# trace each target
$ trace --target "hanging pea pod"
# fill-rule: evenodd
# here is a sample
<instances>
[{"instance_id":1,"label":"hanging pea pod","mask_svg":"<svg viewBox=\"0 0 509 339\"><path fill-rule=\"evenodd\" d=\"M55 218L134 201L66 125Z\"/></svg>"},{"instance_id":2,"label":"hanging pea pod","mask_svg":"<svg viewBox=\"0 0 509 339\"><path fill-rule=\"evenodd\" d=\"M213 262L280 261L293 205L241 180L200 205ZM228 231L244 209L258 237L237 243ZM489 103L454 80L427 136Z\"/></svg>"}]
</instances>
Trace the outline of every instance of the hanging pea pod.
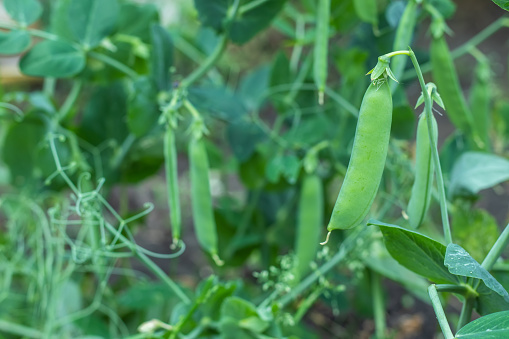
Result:
<instances>
[{"instance_id":1,"label":"hanging pea pod","mask_svg":"<svg viewBox=\"0 0 509 339\"><path fill-rule=\"evenodd\" d=\"M316 35L314 47L314 80L319 92L319 104L323 105L324 99L324 94L327 78L328 64L327 60L328 52L329 24L330 18L330 0L319 0L317 11L316 26Z\"/></svg>"},{"instance_id":2,"label":"hanging pea pod","mask_svg":"<svg viewBox=\"0 0 509 339\"><path fill-rule=\"evenodd\" d=\"M301 188L299 205L295 246L295 253L297 260L295 272L297 282L302 277L309 272L310 264L317 254L319 240L321 232L321 228L323 223L323 191L321 179L315 174L306 174Z\"/></svg>"},{"instance_id":3,"label":"hanging pea pod","mask_svg":"<svg viewBox=\"0 0 509 339\"><path fill-rule=\"evenodd\" d=\"M218 242L217 233L213 210L209 179L209 166L208 159L204 143L202 139L194 136L189 143L189 150L191 189L191 194L192 212L195 230L198 241L203 250L209 253L218 266L223 264L218 255Z\"/></svg>"},{"instance_id":4,"label":"hanging pea pod","mask_svg":"<svg viewBox=\"0 0 509 339\"><path fill-rule=\"evenodd\" d=\"M175 130L168 125L164 137L164 148L165 170L169 209L173 241L173 245L177 245L181 237L181 216L179 192L178 179L177 154L175 140Z\"/></svg>"},{"instance_id":5,"label":"hanging pea pod","mask_svg":"<svg viewBox=\"0 0 509 339\"><path fill-rule=\"evenodd\" d=\"M473 117L474 127L480 139L480 149L488 151L490 148L490 142L489 133L491 121L491 107L492 91L490 88L491 80L490 82L491 72L490 66L488 60L484 59L479 61L475 70L474 82L473 83L470 94L470 105Z\"/></svg>"},{"instance_id":6,"label":"hanging pea pod","mask_svg":"<svg viewBox=\"0 0 509 339\"><path fill-rule=\"evenodd\" d=\"M427 119L426 114L421 114L418 124L416 142L416 152L415 175L414 183L412 187L411 196L407 209L410 225L413 229L419 227L423 220L428 210L431 199L432 188L433 184L434 170L432 159L432 155L430 137L428 132ZM437 142L438 133L437 122L432 115L433 139Z\"/></svg>"}]
</instances>

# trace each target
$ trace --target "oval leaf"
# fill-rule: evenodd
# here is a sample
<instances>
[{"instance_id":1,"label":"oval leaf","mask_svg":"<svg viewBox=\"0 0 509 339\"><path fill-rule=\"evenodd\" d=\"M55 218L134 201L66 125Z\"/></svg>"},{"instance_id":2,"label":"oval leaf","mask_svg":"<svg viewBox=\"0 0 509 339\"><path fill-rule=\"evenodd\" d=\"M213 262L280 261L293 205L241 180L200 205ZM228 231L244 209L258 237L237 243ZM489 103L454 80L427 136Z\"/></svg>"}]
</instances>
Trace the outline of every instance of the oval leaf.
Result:
<instances>
[{"instance_id":1,"label":"oval leaf","mask_svg":"<svg viewBox=\"0 0 509 339\"><path fill-rule=\"evenodd\" d=\"M509 11L509 1L507 0L492 0L493 2L503 9L507 11Z\"/></svg>"},{"instance_id":2,"label":"oval leaf","mask_svg":"<svg viewBox=\"0 0 509 339\"><path fill-rule=\"evenodd\" d=\"M68 15L68 20L70 29L74 36L87 47L95 47L112 31L116 24L119 11L119 6L116 0L72 0L69 6Z\"/></svg>"},{"instance_id":3,"label":"oval leaf","mask_svg":"<svg viewBox=\"0 0 509 339\"><path fill-rule=\"evenodd\" d=\"M494 339L509 338L509 311L503 311L484 316L469 323L460 329L456 334L455 338L460 339Z\"/></svg>"},{"instance_id":4,"label":"oval leaf","mask_svg":"<svg viewBox=\"0 0 509 339\"><path fill-rule=\"evenodd\" d=\"M452 196L464 194L477 194L480 190L492 187L509 179L509 160L495 155L479 152L466 152L455 162L451 175L451 180L449 190L449 195Z\"/></svg>"},{"instance_id":5,"label":"oval leaf","mask_svg":"<svg viewBox=\"0 0 509 339\"><path fill-rule=\"evenodd\" d=\"M0 32L0 54L10 55L11 54L17 54L22 52L27 49L30 45L31 41L30 35L25 31L18 30L14 30L7 33L5 32Z\"/></svg>"},{"instance_id":6,"label":"oval leaf","mask_svg":"<svg viewBox=\"0 0 509 339\"><path fill-rule=\"evenodd\" d=\"M42 7L40 3L36 0L4 0L3 2L6 10L10 17L22 25L25 26L29 25L33 23L41 16L42 12Z\"/></svg>"},{"instance_id":7,"label":"oval leaf","mask_svg":"<svg viewBox=\"0 0 509 339\"><path fill-rule=\"evenodd\" d=\"M23 73L30 76L51 77L61 78L64 77L70 77L80 72L85 66L85 57L83 53L72 46L66 43L54 41L43 41L32 48L20 61L20 68Z\"/></svg>"}]
</instances>

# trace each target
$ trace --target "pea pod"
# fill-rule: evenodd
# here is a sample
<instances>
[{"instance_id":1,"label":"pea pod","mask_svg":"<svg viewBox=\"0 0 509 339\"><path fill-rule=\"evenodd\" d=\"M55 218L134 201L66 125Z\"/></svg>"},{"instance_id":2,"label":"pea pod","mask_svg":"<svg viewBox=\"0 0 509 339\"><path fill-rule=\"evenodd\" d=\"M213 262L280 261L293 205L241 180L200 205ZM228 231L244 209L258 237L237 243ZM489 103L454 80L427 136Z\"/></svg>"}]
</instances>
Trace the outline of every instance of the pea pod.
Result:
<instances>
[{"instance_id":1,"label":"pea pod","mask_svg":"<svg viewBox=\"0 0 509 339\"><path fill-rule=\"evenodd\" d=\"M490 126L490 108L492 95L492 91L490 89L490 74L491 72L488 60L484 60L479 62L475 70L474 82L470 94L470 105L472 112L474 125L477 133L480 139L480 148L484 150L489 150L490 146L489 132Z\"/></svg>"},{"instance_id":2,"label":"pea pod","mask_svg":"<svg viewBox=\"0 0 509 339\"><path fill-rule=\"evenodd\" d=\"M297 262L295 273L298 282L309 270L309 265L315 257L318 249L318 242L323 221L323 192L322 183L319 177L313 174L307 174L303 181L300 196L297 225L297 231L295 245L295 251Z\"/></svg>"},{"instance_id":3,"label":"pea pod","mask_svg":"<svg viewBox=\"0 0 509 339\"><path fill-rule=\"evenodd\" d=\"M411 228L416 228L420 226L427 212L430 203L434 171L430 138L428 131L427 120L426 114L421 114L418 123L416 141L416 152L415 177L407 210ZM432 115L433 137L437 143L438 130L435 118Z\"/></svg>"},{"instance_id":4,"label":"pea pod","mask_svg":"<svg viewBox=\"0 0 509 339\"><path fill-rule=\"evenodd\" d=\"M221 266L222 262L218 256L218 240L210 190L209 177L209 166L208 159L204 143L201 138L192 138L189 144L190 176L191 184L191 194L192 212L195 230L198 241L203 250L209 253L216 263Z\"/></svg>"},{"instance_id":5,"label":"pea pod","mask_svg":"<svg viewBox=\"0 0 509 339\"><path fill-rule=\"evenodd\" d=\"M467 105L461 90L458 78L448 46L443 35L437 38L433 37L431 44L431 55L432 73L434 81L442 97L447 114L454 125L459 129L468 135L472 130L472 115Z\"/></svg>"},{"instance_id":6,"label":"pea pod","mask_svg":"<svg viewBox=\"0 0 509 339\"><path fill-rule=\"evenodd\" d=\"M368 213L376 195L382 176L388 148L392 117L392 97L387 81L375 80L367 89L362 101L357 124L351 158L347 170L345 178L334 207L330 221L327 228L329 232L335 229L348 229L356 226L361 223Z\"/></svg>"},{"instance_id":7,"label":"pea pod","mask_svg":"<svg viewBox=\"0 0 509 339\"><path fill-rule=\"evenodd\" d=\"M181 216L179 192L178 179L177 156L175 141L175 132L171 127L167 127L164 137L164 148L165 170L169 209L173 241L174 246L179 242L181 234Z\"/></svg>"},{"instance_id":8,"label":"pea pod","mask_svg":"<svg viewBox=\"0 0 509 339\"><path fill-rule=\"evenodd\" d=\"M319 0L318 4L317 13L316 37L314 47L314 80L319 92L319 103L323 104L323 98L326 85L328 62L327 64L328 44L329 32L330 10L330 0Z\"/></svg>"}]
</instances>

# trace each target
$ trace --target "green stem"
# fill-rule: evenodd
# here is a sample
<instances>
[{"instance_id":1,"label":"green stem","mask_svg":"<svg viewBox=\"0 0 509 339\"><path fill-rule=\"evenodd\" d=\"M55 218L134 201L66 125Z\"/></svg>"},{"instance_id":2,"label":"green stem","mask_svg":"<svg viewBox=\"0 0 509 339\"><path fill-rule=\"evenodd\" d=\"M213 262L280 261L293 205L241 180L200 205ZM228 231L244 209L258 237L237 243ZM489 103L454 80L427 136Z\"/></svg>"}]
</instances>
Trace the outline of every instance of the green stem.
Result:
<instances>
[{"instance_id":1,"label":"green stem","mask_svg":"<svg viewBox=\"0 0 509 339\"><path fill-rule=\"evenodd\" d=\"M0 331L5 332L23 337L34 338L42 338L43 334L39 331L25 326L16 324L12 322L3 320L0 319Z\"/></svg>"},{"instance_id":2,"label":"green stem","mask_svg":"<svg viewBox=\"0 0 509 339\"><path fill-rule=\"evenodd\" d=\"M61 41L63 40L60 36L47 32L35 29L31 29L13 24L5 23L0 23L0 28L8 29L13 30L22 30L33 36L39 37L48 40L57 41ZM76 47L78 45L76 44L72 44Z\"/></svg>"},{"instance_id":3,"label":"green stem","mask_svg":"<svg viewBox=\"0 0 509 339\"><path fill-rule=\"evenodd\" d=\"M48 77L44 78L43 88L43 92L48 98L52 98L54 96L56 81L56 79L52 77Z\"/></svg>"},{"instance_id":4,"label":"green stem","mask_svg":"<svg viewBox=\"0 0 509 339\"><path fill-rule=\"evenodd\" d=\"M262 5L265 3L271 1L269 0L254 0L240 7L239 12L240 16L241 15Z\"/></svg>"},{"instance_id":5,"label":"green stem","mask_svg":"<svg viewBox=\"0 0 509 339\"><path fill-rule=\"evenodd\" d=\"M371 283L373 298L373 308L375 324L376 338L381 339L385 338L386 329L386 325L385 304L383 296L383 288L381 278L379 274L371 269Z\"/></svg>"},{"instance_id":6,"label":"green stem","mask_svg":"<svg viewBox=\"0 0 509 339\"><path fill-rule=\"evenodd\" d=\"M466 298L466 299L463 305L457 327L457 330L461 329L465 325L470 322L474 305L475 301L475 298Z\"/></svg>"},{"instance_id":7,"label":"green stem","mask_svg":"<svg viewBox=\"0 0 509 339\"><path fill-rule=\"evenodd\" d=\"M468 285L443 284L436 285L437 292L446 292L459 294L465 296L470 295L474 295L478 292L476 292Z\"/></svg>"},{"instance_id":8,"label":"green stem","mask_svg":"<svg viewBox=\"0 0 509 339\"><path fill-rule=\"evenodd\" d=\"M325 88L325 93L331 98L335 101L343 108L353 116L358 119L359 110L349 102L343 97L328 87Z\"/></svg>"},{"instance_id":9,"label":"green stem","mask_svg":"<svg viewBox=\"0 0 509 339\"><path fill-rule=\"evenodd\" d=\"M440 162L437 144L433 136L432 115L432 100L426 88L423 76L418 62L414 52L410 49L409 54L417 74L424 98L425 104L425 113L427 117L428 132L429 134L434 166L437 178L437 184L439 193L441 214L444 236L447 244L452 243L452 238L448 215L447 202L443 177Z\"/></svg>"},{"instance_id":10,"label":"green stem","mask_svg":"<svg viewBox=\"0 0 509 339\"><path fill-rule=\"evenodd\" d=\"M218 44L212 54L203 62L199 68L195 69L192 73L182 80L180 85L183 89L188 87L198 80L212 68L221 56L225 49L228 41L226 34L222 35Z\"/></svg>"},{"instance_id":11,"label":"green stem","mask_svg":"<svg viewBox=\"0 0 509 339\"><path fill-rule=\"evenodd\" d=\"M434 284L429 286L428 291L436 316L442 331L444 335L445 339L454 339L454 336L449 325L442 306L440 301L436 287Z\"/></svg>"},{"instance_id":12,"label":"green stem","mask_svg":"<svg viewBox=\"0 0 509 339\"><path fill-rule=\"evenodd\" d=\"M128 76L133 79L137 78L138 74L133 70L127 66L116 60L106 55L100 53L89 51L88 55L93 58L103 62L127 75Z\"/></svg>"},{"instance_id":13,"label":"green stem","mask_svg":"<svg viewBox=\"0 0 509 339\"><path fill-rule=\"evenodd\" d=\"M66 118L72 107L76 101L80 92L81 91L83 82L82 81L77 79L73 83L71 90L65 101L62 105L58 113L58 120L61 121Z\"/></svg>"},{"instance_id":14,"label":"green stem","mask_svg":"<svg viewBox=\"0 0 509 339\"><path fill-rule=\"evenodd\" d=\"M489 271L493 268L493 266L503 251L506 247L509 241L509 224L508 224L491 249L486 257L482 263L482 267Z\"/></svg>"}]
</instances>

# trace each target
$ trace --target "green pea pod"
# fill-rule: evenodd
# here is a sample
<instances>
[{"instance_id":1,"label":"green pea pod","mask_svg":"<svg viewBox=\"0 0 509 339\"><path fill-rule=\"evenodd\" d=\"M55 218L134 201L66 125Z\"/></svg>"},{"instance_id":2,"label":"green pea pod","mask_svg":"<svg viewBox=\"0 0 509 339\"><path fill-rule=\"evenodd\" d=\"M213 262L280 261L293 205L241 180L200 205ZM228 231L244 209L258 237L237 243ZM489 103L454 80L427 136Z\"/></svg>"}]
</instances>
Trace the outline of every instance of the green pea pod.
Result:
<instances>
[{"instance_id":1,"label":"green pea pod","mask_svg":"<svg viewBox=\"0 0 509 339\"><path fill-rule=\"evenodd\" d=\"M304 178L301 190L298 214L298 218L297 231L295 245L295 251L297 262L295 273L298 282L301 277L308 273L312 261L315 257L318 249L318 245L323 221L323 191L321 179L316 175L309 174Z\"/></svg>"},{"instance_id":2,"label":"green pea pod","mask_svg":"<svg viewBox=\"0 0 509 339\"><path fill-rule=\"evenodd\" d=\"M472 130L472 115L467 105L461 90L458 78L448 46L443 35L442 37L432 39L431 46L431 55L432 73L435 84L442 97L446 112L454 125L464 133L469 135Z\"/></svg>"},{"instance_id":3,"label":"green pea pod","mask_svg":"<svg viewBox=\"0 0 509 339\"><path fill-rule=\"evenodd\" d=\"M218 258L218 244L217 233L213 210L209 180L209 165L206 151L204 143L202 139L192 138L189 144L190 176L191 184L191 194L192 212L195 230L198 241L203 250L209 253L218 265L222 265L222 261Z\"/></svg>"},{"instance_id":4,"label":"green pea pod","mask_svg":"<svg viewBox=\"0 0 509 339\"><path fill-rule=\"evenodd\" d=\"M173 241L174 246L179 242L181 235L181 216L179 192L178 179L177 156L175 141L175 132L170 126L166 130L164 137L164 148L165 170L169 209Z\"/></svg>"},{"instance_id":5,"label":"green pea pod","mask_svg":"<svg viewBox=\"0 0 509 339\"><path fill-rule=\"evenodd\" d=\"M329 31L330 11L330 0L319 0L317 11L317 16L316 35L314 47L314 80L319 92L319 103L323 104L324 99L323 98L326 85L328 66L327 60Z\"/></svg>"},{"instance_id":6,"label":"green pea pod","mask_svg":"<svg viewBox=\"0 0 509 339\"><path fill-rule=\"evenodd\" d=\"M411 196L407 210L409 220L411 228L416 228L420 226L428 210L431 199L434 171L430 138L428 132L427 119L426 114L422 113L419 119L417 130L416 143L416 152L415 175L414 183L412 187ZM437 141L438 131L436 119L432 115L433 137L436 143Z\"/></svg>"},{"instance_id":7,"label":"green pea pod","mask_svg":"<svg viewBox=\"0 0 509 339\"><path fill-rule=\"evenodd\" d=\"M357 124L351 158L347 170L345 178L332 213L330 221L327 228L329 232L335 229L348 229L359 225L368 213L373 202L379 186L383 172L388 148L392 117L392 97L387 81L374 80L367 89L362 101Z\"/></svg>"},{"instance_id":8,"label":"green pea pod","mask_svg":"<svg viewBox=\"0 0 509 339\"><path fill-rule=\"evenodd\" d=\"M393 45L393 51L403 50L408 48L411 45L412 37L415 28L417 12L417 4L415 0L409 0L402 15L397 28ZM404 55L398 55L391 58L391 69L396 79L399 79L403 74L408 57ZM393 91L397 83L393 82L390 86Z\"/></svg>"},{"instance_id":9,"label":"green pea pod","mask_svg":"<svg viewBox=\"0 0 509 339\"><path fill-rule=\"evenodd\" d=\"M476 67L474 81L470 94L470 105L473 117L474 126L480 139L478 143L481 147L480 148L487 151L490 149L490 144L489 131L491 122L490 113L491 100L492 96L492 91L490 88L490 74L491 72L489 62L485 61L480 61Z\"/></svg>"}]
</instances>

